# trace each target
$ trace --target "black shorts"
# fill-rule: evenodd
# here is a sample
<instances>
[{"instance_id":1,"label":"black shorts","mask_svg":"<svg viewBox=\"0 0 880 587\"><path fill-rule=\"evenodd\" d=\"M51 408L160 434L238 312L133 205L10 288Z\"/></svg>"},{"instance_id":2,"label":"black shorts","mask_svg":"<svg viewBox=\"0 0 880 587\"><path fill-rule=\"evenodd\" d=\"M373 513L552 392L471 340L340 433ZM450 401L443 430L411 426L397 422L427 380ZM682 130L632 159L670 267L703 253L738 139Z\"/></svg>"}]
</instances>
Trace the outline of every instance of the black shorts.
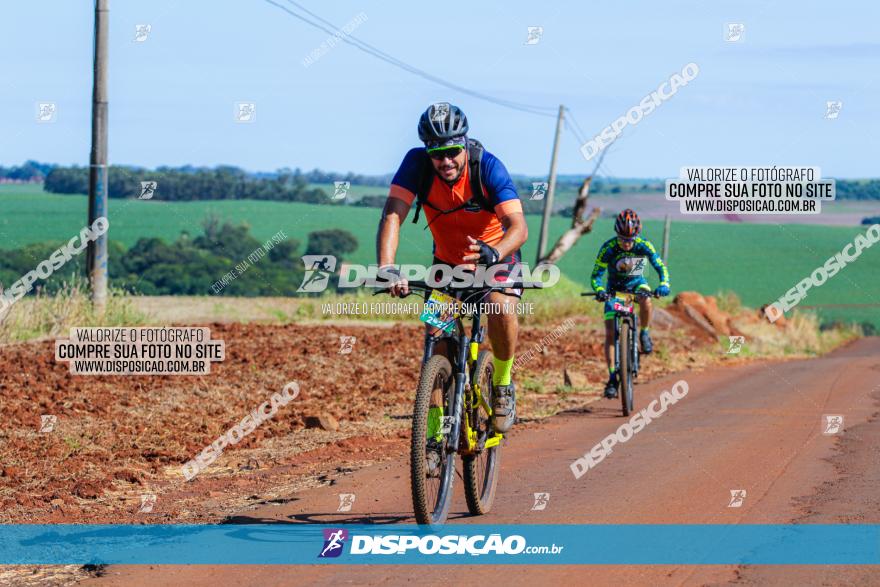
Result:
<instances>
[{"instance_id":1,"label":"black shorts","mask_svg":"<svg viewBox=\"0 0 880 587\"><path fill-rule=\"evenodd\" d=\"M495 277L498 281L506 281L517 265L521 264L521 252L518 250L502 259L495 265L504 265L501 269L496 270ZM510 295L521 299L523 292L523 288L507 288L502 292L506 295ZM438 265L445 265L456 266L434 256L433 264ZM521 271L517 272L521 275Z\"/></svg>"}]
</instances>

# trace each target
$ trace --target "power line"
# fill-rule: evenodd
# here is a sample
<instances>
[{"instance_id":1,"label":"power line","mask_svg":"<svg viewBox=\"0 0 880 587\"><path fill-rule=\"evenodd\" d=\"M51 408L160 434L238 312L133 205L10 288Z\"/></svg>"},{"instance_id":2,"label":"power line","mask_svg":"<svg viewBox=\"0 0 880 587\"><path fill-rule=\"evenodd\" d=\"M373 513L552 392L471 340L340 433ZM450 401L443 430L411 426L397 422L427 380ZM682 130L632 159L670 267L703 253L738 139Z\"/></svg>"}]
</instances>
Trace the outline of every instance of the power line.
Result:
<instances>
[{"instance_id":1,"label":"power line","mask_svg":"<svg viewBox=\"0 0 880 587\"><path fill-rule=\"evenodd\" d=\"M342 33L330 22L292 0L286 1L332 28L328 28L321 24L313 21L273 0L263 0L281 10L315 28L319 29L366 53L394 66L433 82L482 100L490 102L500 106L540 116L555 117L552 112L556 108L520 103L496 98L492 96L471 90L440 78L396 58L351 35L346 35Z\"/></svg>"},{"instance_id":2,"label":"power line","mask_svg":"<svg viewBox=\"0 0 880 587\"><path fill-rule=\"evenodd\" d=\"M572 133L573 137L578 143L579 145L583 145L585 142L583 139L582 135L580 135L576 128L570 124L566 118L565 123L565 127Z\"/></svg>"},{"instance_id":3,"label":"power line","mask_svg":"<svg viewBox=\"0 0 880 587\"><path fill-rule=\"evenodd\" d=\"M576 118L571 108L566 107L566 110L569 112L571 120L576 128L577 132L575 132L575 129L571 129L578 139L581 144L582 145L587 143L586 135L583 131Z\"/></svg>"},{"instance_id":4,"label":"power line","mask_svg":"<svg viewBox=\"0 0 880 587\"><path fill-rule=\"evenodd\" d=\"M337 38L363 52L398 68L433 82L496 105L535 115L549 117L557 117L553 112L556 108L522 103L497 98L490 95L474 91L429 73L417 67L413 66L350 34L345 34L337 28L333 23L294 0L285 0L290 4L318 21L316 22L273 0L263 0L282 10L286 13L311 26ZM564 121L565 127L569 129L581 146L587 143L586 135L570 107L564 107L569 112L573 127L566 118Z\"/></svg>"}]
</instances>

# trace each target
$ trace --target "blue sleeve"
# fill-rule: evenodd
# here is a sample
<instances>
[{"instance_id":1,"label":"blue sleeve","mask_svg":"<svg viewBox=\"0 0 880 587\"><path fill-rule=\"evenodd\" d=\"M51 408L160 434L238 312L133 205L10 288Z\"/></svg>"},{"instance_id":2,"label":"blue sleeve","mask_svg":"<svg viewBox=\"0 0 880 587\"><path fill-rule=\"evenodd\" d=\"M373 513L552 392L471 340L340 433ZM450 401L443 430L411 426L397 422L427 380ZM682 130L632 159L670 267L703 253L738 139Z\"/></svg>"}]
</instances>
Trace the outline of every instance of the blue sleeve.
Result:
<instances>
[{"instance_id":1,"label":"blue sleeve","mask_svg":"<svg viewBox=\"0 0 880 587\"><path fill-rule=\"evenodd\" d=\"M425 155L425 148L413 148L407 153L392 180L392 185L397 185L406 189L414 194L416 194L420 187L419 183Z\"/></svg>"},{"instance_id":2,"label":"blue sleeve","mask_svg":"<svg viewBox=\"0 0 880 587\"><path fill-rule=\"evenodd\" d=\"M591 286L594 291L599 291L605 289L602 283L602 279L605 273L608 269L608 265L611 259L613 253L613 249L616 239L610 239L603 244L598 253L595 261L593 270L591 274Z\"/></svg>"},{"instance_id":3,"label":"blue sleeve","mask_svg":"<svg viewBox=\"0 0 880 587\"><path fill-rule=\"evenodd\" d=\"M494 206L506 201L520 199L513 182L507 170L501 161L493 155L485 150L481 162L481 172L483 184L486 188L491 204Z\"/></svg>"}]
</instances>

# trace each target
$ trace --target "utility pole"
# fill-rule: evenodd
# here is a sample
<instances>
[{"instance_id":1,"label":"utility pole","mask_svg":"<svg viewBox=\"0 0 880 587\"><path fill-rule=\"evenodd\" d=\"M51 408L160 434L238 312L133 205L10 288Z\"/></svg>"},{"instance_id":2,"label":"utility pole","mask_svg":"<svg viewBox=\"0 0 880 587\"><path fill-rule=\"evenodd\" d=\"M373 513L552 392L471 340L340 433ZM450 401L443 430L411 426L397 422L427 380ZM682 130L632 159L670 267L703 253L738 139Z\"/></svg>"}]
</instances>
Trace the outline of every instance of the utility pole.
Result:
<instances>
[{"instance_id":1,"label":"utility pole","mask_svg":"<svg viewBox=\"0 0 880 587\"><path fill-rule=\"evenodd\" d=\"M671 216L667 214L665 218L664 231L663 236L662 257L664 262L668 262L669 237L671 225Z\"/></svg>"},{"instance_id":2,"label":"utility pole","mask_svg":"<svg viewBox=\"0 0 880 587\"><path fill-rule=\"evenodd\" d=\"M544 257L548 236L549 220L551 214L556 181L557 158L564 114L564 106L560 104L551 159L547 194L545 199L536 260L536 264Z\"/></svg>"},{"instance_id":3,"label":"utility pole","mask_svg":"<svg viewBox=\"0 0 880 587\"><path fill-rule=\"evenodd\" d=\"M107 83L108 54L109 0L95 0L94 56L93 71L92 115L92 135L91 140L88 223L91 227L96 219L107 216L108 180L107 154L108 150L108 106ZM106 232L88 243L87 265L92 291L92 301L95 312L99 315L103 314L106 307L107 293L107 282L108 236Z\"/></svg>"}]
</instances>

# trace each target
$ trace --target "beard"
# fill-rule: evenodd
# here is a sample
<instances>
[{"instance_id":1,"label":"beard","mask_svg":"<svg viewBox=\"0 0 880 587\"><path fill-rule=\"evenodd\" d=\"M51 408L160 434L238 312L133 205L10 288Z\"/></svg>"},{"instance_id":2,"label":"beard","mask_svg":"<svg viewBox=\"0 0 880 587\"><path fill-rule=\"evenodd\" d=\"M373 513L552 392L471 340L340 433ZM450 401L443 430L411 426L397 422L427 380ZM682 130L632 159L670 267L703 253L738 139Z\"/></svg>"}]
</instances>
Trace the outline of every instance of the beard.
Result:
<instances>
[{"instance_id":1,"label":"beard","mask_svg":"<svg viewBox=\"0 0 880 587\"><path fill-rule=\"evenodd\" d=\"M456 163L456 171L454 177L448 179L444 174L446 170L440 169L434 167L434 171L440 178L443 181L450 185L455 184L461 177L463 173L465 168L466 162L458 167Z\"/></svg>"}]
</instances>

